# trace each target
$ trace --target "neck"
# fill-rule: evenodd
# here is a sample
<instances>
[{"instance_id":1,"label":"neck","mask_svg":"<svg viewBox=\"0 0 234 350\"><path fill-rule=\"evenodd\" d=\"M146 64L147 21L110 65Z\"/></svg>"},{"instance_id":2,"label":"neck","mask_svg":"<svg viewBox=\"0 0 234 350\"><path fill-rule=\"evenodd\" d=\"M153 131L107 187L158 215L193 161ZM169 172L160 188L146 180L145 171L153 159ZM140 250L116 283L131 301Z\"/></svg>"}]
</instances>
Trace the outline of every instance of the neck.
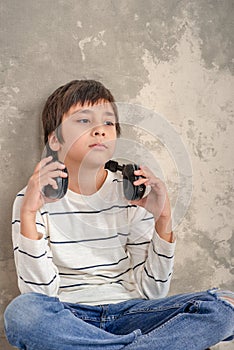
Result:
<instances>
[{"instance_id":1,"label":"neck","mask_svg":"<svg viewBox=\"0 0 234 350\"><path fill-rule=\"evenodd\" d=\"M73 191L74 192L85 195L91 195L97 192L102 186L105 181L107 175L107 171L105 170L103 166L99 168L90 168L92 167L87 168L82 166L83 167L76 167L76 169L70 169L68 166L69 178L69 189Z\"/></svg>"}]
</instances>

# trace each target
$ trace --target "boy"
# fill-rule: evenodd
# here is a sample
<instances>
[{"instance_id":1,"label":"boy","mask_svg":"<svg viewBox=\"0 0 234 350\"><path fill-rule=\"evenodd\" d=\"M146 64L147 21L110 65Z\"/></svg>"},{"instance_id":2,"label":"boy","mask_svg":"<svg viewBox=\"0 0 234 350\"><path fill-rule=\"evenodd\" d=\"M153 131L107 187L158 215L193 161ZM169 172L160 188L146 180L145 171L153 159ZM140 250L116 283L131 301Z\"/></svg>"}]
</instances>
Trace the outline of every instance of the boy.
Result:
<instances>
[{"instance_id":1,"label":"boy","mask_svg":"<svg viewBox=\"0 0 234 350\"><path fill-rule=\"evenodd\" d=\"M6 334L10 343L20 349L52 350L93 349L127 349L174 349L204 349L224 339L231 339L234 327L233 296L231 292L212 291L167 297L172 274L175 245L171 224L171 208L165 185L145 166L134 172L139 178L133 185L145 184L151 190L143 198L135 201L127 201L123 194L122 176L105 170L105 164L113 155L117 136L121 135L117 108L112 94L101 83L90 80L77 80L60 87L48 98L42 114L47 155L37 166L25 189L17 195L13 212L13 240L19 287L22 294L9 305L5 313ZM69 175L68 193L61 199L55 200L44 197L43 190L48 184L57 189L55 177L66 178L65 165Z\"/></svg>"}]
</instances>

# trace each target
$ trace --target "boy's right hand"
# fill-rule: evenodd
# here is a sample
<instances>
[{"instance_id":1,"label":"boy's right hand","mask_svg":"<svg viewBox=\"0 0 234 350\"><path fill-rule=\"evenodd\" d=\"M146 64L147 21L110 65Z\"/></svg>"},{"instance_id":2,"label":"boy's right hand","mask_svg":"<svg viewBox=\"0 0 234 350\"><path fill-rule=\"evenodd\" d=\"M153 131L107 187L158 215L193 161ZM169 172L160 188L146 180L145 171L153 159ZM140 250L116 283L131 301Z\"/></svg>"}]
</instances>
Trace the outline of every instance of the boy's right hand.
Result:
<instances>
[{"instance_id":1,"label":"boy's right hand","mask_svg":"<svg viewBox=\"0 0 234 350\"><path fill-rule=\"evenodd\" d=\"M58 161L51 162L53 158L50 155L49 157L42 159L37 165L32 175L29 180L21 208L21 213L35 215L37 211L41 208L44 203L57 201L57 199L50 199L45 197L42 192L42 188L47 185L51 185L55 189L57 189L57 184L54 178L59 176L64 178L67 177L67 173L63 172L65 165Z\"/></svg>"},{"instance_id":2,"label":"boy's right hand","mask_svg":"<svg viewBox=\"0 0 234 350\"><path fill-rule=\"evenodd\" d=\"M59 199L49 199L44 196L42 192L42 188L47 185L51 185L55 189L57 188L57 184L54 178L59 176L63 177L67 177L67 173L63 172L65 165L57 161L51 162L53 158L50 156L41 160L36 167L33 174L30 178L26 189L21 208L20 213L20 231L22 235L28 238L33 240L37 240L42 238L42 234L37 231L36 222L36 215L37 211L41 208L44 203L49 202L54 202Z\"/></svg>"}]
</instances>

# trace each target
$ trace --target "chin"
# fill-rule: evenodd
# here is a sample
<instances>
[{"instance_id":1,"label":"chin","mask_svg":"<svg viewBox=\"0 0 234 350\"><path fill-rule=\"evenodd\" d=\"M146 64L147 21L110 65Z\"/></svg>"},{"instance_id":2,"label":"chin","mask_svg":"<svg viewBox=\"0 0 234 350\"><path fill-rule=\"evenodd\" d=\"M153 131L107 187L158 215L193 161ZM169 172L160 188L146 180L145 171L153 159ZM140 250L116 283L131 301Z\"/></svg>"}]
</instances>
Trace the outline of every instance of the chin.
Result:
<instances>
[{"instance_id":1,"label":"chin","mask_svg":"<svg viewBox=\"0 0 234 350\"><path fill-rule=\"evenodd\" d=\"M97 154L89 154L89 156L85 158L81 164L81 166L90 167L95 167L99 168L105 165L106 162L112 158L112 154L106 155L108 154L99 154L95 153Z\"/></svg>"}]
</instances>

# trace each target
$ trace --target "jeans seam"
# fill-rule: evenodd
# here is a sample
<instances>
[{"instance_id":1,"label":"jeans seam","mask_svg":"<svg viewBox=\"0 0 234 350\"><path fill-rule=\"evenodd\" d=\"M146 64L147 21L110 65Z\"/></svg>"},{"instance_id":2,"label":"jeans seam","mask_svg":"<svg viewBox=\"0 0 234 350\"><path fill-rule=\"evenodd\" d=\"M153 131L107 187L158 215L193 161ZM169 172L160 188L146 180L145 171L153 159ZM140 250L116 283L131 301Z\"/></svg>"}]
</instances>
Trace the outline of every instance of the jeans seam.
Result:
<instances>
[{"instance_id":1,"label":"jeans seam","mask_svg":"<svg viewBox=\"0 0 234 350\"><path fill-rule=\"evenodd\" d=\"M120 315L121 317L127 315L139 313L157 312L159 312L174 309L176 309L181 307L185 304L181 303L177 303L172 306L168 307L163 307L143 309L139 309L131 311L127 311Z\"/></svg>"},{"instance_id":2,"label":"jeans seam","mask_svg":"<svg viewBox=\"0 0 234 350\"><path fill-rule=\"evenodd\" d=\"M149 333L138 336L132 343L128 345L128 349L131 349L131 347L138 343L139 340L141 339L145 339L151 336L151 333L157 330L157 331L161 329L162 329L173 321L177 319L180 316L184 314L179 314L174 317L170 319L166 322L162 324L162 325L156 328L150 332Z\"/></svg>"},{"instance_id":3,"label":"jeans seam","mask_svg":"<svg viewBox=\"0 0 234 350\"><path fill-rule=\"evenodd\" d=\"M141 339L150 337L152 332L156 331L156 330L158 331L164 328L171 323L175 321L180 317L184 315L184 313L180 313L175 316L171 318L167 321L165 322L160 326L150 331L149 333L143 334L141 336L140 335ZM194 304L197 308L196 313L199 313L200 309L201 301L192 299L191 300L187 302L189 302ZM139 340L139 337L137 337L129 346L129 349L131 349L131 346L136 344ZM185 304L178 304L183 306ZM194 311L193 313L195 313Z\"/></svg>"}]
</instances>

